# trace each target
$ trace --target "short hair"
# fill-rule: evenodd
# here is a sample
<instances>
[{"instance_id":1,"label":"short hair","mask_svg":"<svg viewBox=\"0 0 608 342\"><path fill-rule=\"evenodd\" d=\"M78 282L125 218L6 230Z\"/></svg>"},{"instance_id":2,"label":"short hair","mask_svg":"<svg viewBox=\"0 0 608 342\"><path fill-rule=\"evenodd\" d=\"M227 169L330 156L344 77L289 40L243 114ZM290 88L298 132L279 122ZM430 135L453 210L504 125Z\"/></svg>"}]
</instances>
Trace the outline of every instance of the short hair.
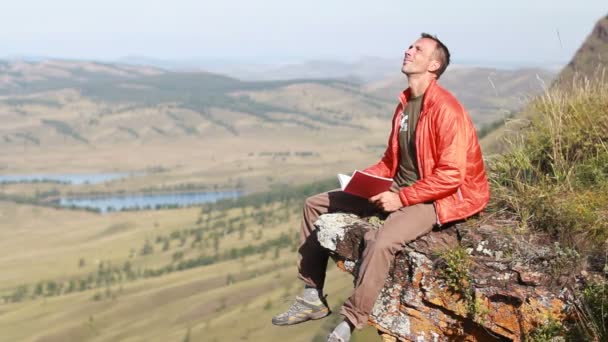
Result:
<instances>
[{"instance_id":1,"label":"short hair","mask_svg":"<svg viewBox=\"0 0 608 342\"><path fill-rule=\"evenodd\" d=\"M450 53L448 49L445 44L440 41L435 35L427 34L429 33L421 33L421 38L425 38L433 40L436 44L436 48L432 56L439 61L441 65L435 72L437 79L442 75L447 68L450 62Z\"/></svg>"}]
</instances>

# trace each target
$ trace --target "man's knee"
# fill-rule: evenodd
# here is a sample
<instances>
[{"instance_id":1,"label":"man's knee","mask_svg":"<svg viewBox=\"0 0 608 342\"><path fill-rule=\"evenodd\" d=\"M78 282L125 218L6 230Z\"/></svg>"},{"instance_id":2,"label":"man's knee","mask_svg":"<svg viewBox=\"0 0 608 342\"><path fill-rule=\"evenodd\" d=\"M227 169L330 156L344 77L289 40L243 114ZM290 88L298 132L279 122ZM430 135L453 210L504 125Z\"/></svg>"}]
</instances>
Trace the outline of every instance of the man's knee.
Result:
<instances>
[{"instance_id":1,"label":"man's knee","mask_svg":"<svg viewBox=\"0 0 608 342\"><path fill-rule=\"evenodd\" d=\"M304 204L304 208L307 209L311 209L316 208L323 202L323 198L327 196L326 193L320 193L309 197L305 199Z\"/></svg>"},{"instance_id":2,"label":"man's knee","mask_svg":"<svg viewBox=\"0 0 608 342\"><path fill-rule=\"evenodd\" d=\"M314 195L309 197L304 200L304 208L310 208L314 206L315 198L318 195Z\"/></svg>"},{"instance_id":3,"label":"man's knee","mask_svg":"<svg viewBox=\"0 0 608 342\"><path fill-rule=\"evenodd\" d=\"M388 236L379 232L378 234L366 241L367 245L366 248L368 248L375 253L389 254L394 255L399 251L401 245L393 240Z\"/></svg>"}]
</instances>

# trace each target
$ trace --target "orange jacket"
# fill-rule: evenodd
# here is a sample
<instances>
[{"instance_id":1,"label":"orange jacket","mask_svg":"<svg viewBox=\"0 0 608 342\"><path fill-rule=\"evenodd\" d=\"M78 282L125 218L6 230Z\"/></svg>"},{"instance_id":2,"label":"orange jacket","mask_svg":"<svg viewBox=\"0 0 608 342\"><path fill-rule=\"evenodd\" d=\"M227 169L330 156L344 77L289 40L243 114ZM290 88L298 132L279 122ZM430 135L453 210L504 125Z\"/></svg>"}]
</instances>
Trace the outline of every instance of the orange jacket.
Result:
<instances>
[{"instance_id":1,"label":"orange jacket","mask_svg":"<svg viewBox=\"0 0 608 342\"><path fill-rule=\"evenodd\" d=\"M475 128L468 114L454 96L433 80L424 93L422 108L417 125L415 135L416 155L420 179L410 186L401 188L399 195L404 206L427 202L434 202L437 214L438 223L443 224L448 222L466 218L480 211L487 205L490 195L484 164ZM400 102L396 108L387 148L381 160L375 164L364 171L379 176L393 178L397 172L399 160L399 148L398 137L400 116L410 94L409 87L400 95Z\"/></svg>"}]
</instances>

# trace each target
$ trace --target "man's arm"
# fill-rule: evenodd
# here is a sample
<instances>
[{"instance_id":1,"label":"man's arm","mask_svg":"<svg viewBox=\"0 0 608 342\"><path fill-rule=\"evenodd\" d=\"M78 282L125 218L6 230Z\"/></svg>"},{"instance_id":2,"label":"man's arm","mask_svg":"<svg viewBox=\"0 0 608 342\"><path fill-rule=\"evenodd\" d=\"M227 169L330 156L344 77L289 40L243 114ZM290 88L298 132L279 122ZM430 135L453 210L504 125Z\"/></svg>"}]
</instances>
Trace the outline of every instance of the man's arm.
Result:
<instances>
[{"instance_id":1,"label":"man's arm","mask_svg":"<svg viewBox=\"0 0 608 342\"><path fill-rule=\"evenodd\" d=\"M389 145L386 150L383 156L379 162L363 170L363 172L374 175L382 177L391 177L391 170L392 160L390 146L390 139L389 141Z\"/></svg>"},{"instance_id":2,"label":"man's arm","mask_svg":"<svg viewBox=\"0 0 608 342\"><path fill-rule=\"evenodd\" d=\"M431 175L426 175L422 178L410 186L404 187L400 191L399 195L402 202L406 206L440 199L450 195L457 191L460 186L464 181L466 170L467 140L467 131L468 127L466 119L462 109L446 105L441 111L437 119L439 123L436 128L437 161Z\"/></svg>"}]
</instances>

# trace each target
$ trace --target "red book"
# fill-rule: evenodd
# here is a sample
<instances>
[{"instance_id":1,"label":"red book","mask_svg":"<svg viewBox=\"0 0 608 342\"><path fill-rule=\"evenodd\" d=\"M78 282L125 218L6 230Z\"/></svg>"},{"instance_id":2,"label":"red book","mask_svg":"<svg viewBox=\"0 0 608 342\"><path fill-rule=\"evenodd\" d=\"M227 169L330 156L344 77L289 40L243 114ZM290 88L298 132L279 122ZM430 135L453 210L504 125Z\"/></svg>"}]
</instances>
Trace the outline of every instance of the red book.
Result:
<instances>
[{"instance_id":1,"label":"red book","mask_svg":"<svg viewBox=\"0 0 608 342\"><path fill-rule=\"evenodd\" d=\"M381 193L389 190L393 182L393 179L373 175L357 170L356 169L352 176L342 174L338 174L338 178L343 191L360 197L369 198Z\"/></svg>"}]
</instances>

